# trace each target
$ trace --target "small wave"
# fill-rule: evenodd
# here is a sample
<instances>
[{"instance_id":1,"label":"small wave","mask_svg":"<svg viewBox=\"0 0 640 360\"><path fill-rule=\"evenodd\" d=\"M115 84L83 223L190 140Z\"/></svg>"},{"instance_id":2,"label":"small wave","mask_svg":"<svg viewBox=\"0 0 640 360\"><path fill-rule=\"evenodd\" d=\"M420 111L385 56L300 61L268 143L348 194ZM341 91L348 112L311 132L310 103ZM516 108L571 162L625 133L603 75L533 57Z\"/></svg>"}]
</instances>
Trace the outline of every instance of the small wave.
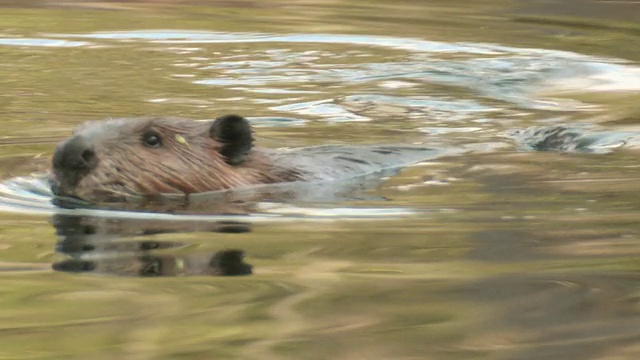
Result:
<instances>
[{"instance_id":1,"label":"small wave","mask_svg":"<svg viewBox=\"0 0 640 360\"><path fill-rule=\"evenodd\" d=\"M377 218L389 218L416 214L415 210L409 208L387 207L325 207L299 206L288 204L268 202L258 202L254 204L254 212L243 215L189 214L177 214L148 211L128 211L113 209L87 208L80 208L70 209L57 207L52 204L53 196L51 192L45 175L38 175L12 178L0 183L0 212L21 213L50 216L55 214L104 218L140 220L179 221L247 221L253 223L272 222L338 220L353 220ZM208 202L207 198L215 199L218 195L223 196L234 191L221 191L194 195L194 202ZM269 192L272 187L266 186L259 186L254 190ZM176 195L166 195L168 201L185 197ZM274 190L283 186L278 184ZM284 187L280 191L288 191ZM249 187L246 191L253 191Z\"/></svg>"},{"instance_id":2,"label":"small wave","mask_svg":"<svg viewBox=\"0 0 640 360\"><path fill-rule=\"evenodd\" d=\"M299 103L295 103L272 107L271 110L285 112L289 112L301 115L317 116L322 118L326 121L333 122L346 122L369 121L372 119L371 118L353 113L346 110L341 106L335 103L333 99L322 100Z\"/></svg>"},{"instance_id":3,"label":"small wave","mask_svg":"<svg viewBox=\"0 0 640 360\"><path fill-rule=\"evenodd\" d=\"M466 88L483 97L510 103L523 108L553 111L590 111L599 109L593 105L570 99L547 98L557 92L619 91L624 92L640 90L640 68L620 59L596 57L565 51L512 47L496 44L459 42L451 43L399 37L337 34L298 34L234 33L159 29L142 31L100 32L84 34L49 34L56 37L149 42L155 44L171 44L172 53L182 44L253 43L347 44L360 47L393 49L407 52L404 61L393 60L381 62L354 62L336 63L336 59L349 58L368 54L348 54L328 49L296 52L292 49L275 49L253 53L249 57L235 53L214 57L193 57L190 50L185 52L188 62L174 64L184 70L187 64L192 73L178 75L200 85L229 87L254 93L289 96L290 92L277 90L285 86L309 86L303 90L313 94L322 92L324 84L332 84L332 95L341 87L356 83L372 83L382 90L389 89L388 84L441 84ZM319 117L333 121L367 121L366 117L335 115L339 111L329 102L310 103L304 98L302 102L280 105L273 109L279 111L294 109L296 113Z\"/></svg>"},{"instance_id":4,"label":"small wave","mask_svg":"<svg viewBox=\"0 0 640 360\"><path fill-rule=\"evenodd\" d=\"M52 194L49 187L49 184L44 175L29 177L17 177L6 180L0 184L0 211L40 214L51 214L54 208L51 202Z\"/></svg>"},{"instance_id":5,"label":"small wave","mask_svg":"<svg viewBox=\"0 0 640 360\"><path fill-rule=\"evenodd\" d=\"M0 38L0 45L15 46L38 47L76 47L85 46L91 44L90 42L82 41L75 41L55 39L35 38Z\"/></svg>"},{"instance_id":6,"label":"small wave","mask_svg":"<svg viewBox=\"0 0 640 360\"><path fill-rule=\"evenodd\" d=\"M607 153L619 148L624 147L628 148L640 146L640 131L600 131L593 126L587 125L574 125L570 126L559 126L533 127L524 129L514 130L507 134L514 139L520 148L524 150L547 151L575 152L582 153L596 153L600 154Z\"/></svg>"}]
</instances>

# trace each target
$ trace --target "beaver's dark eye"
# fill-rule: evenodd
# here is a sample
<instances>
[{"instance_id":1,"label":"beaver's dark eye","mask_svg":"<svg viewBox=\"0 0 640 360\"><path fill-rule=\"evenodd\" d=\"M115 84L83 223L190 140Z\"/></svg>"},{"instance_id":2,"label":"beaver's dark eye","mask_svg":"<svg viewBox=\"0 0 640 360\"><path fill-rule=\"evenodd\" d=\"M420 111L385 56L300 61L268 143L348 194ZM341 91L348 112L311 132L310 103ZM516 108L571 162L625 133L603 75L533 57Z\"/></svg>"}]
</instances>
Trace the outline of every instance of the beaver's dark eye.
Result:
<instances>
[{"instance_id":1,"label":"beaver's dark eye","mask_svg":"<svg viewBox=\"0 0 640 360\"><path fill-rule=\"evenodd\" d=\"M145 146L149 147L154 148L160 147L162 144L161 138L159 134L155 132L148 132L146 133L145 133L142 139Z\"/></svg>"}]
</instances>

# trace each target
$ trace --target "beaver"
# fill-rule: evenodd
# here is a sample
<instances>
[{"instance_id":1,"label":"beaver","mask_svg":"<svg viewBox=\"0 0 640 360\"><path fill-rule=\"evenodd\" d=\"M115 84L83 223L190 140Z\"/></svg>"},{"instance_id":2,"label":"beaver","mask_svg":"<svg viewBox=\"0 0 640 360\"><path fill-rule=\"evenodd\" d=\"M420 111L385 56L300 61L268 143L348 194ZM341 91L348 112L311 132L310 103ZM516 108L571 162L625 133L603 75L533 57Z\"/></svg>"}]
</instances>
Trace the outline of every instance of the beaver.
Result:
<instances>
[{"instance_id":1,"label":"beaver","mask_svg":"<svg viewBox=\"0 0 640 360\"><path fill-rule=\"evenodd\" d=\"M434 156L438 152L429 148L409 146L350 146L330 145L291 149L272 149L254 146L254 134L249 121L240 115L224 115L214 120L200 121L174 117L121 118L87 122L76 129L71 137L58 145L53 156L49 179L53 195L81 199L92 203L107 202L122 202L132 195L150 197L166 194L190 194L244 187L254 185L307 181L324 181L344 179L385 169L406 166Z\"/></svg>"}]
</instances>

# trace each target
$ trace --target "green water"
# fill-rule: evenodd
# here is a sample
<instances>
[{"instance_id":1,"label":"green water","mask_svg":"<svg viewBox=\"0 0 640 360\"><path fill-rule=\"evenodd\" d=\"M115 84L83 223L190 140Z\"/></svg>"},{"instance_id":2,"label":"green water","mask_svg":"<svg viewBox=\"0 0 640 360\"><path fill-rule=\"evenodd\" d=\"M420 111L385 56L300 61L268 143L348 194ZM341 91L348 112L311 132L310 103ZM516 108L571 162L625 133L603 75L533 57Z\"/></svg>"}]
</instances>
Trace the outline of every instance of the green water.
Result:
<instances>
[{"instance_id":1,"label":"green water","mask_svg":"<svg viewBox=\"0 0 640 360\"><path fill-rule=\"evenodd\" d=\"M637 143L620 134L638 134L640 79L640 7L634 2L548 1L309 1L177 1L116 2L0 1L0 176L4 180L46 172L55 145L83 121L109 117L167 115L209 120L227 112L253 117L259 144L270 147L326 144L415 143L438 147L467 149L466 154L439 158L409 168L354 198L320 201L270 200L249 208L251 216L180 218L117 213L71 218L72 225L61 227L46 196L32 199L16 188L2 192L25 201L19 206L3 197L0 211L0 359L178 359L636 359L640 350L640 206ZM619 134L615 141L595 141L596 153L526 152L507 134L514 129L552 125L580 125L594 134ZM217 276L208 259L228 248L243 250L254 274L247 276ZM54 271L51 266L71 259L63 246L80 246L81 273ZM233 220L241 230L219 232L220 220Z\"/></svg>"}]
</instances>

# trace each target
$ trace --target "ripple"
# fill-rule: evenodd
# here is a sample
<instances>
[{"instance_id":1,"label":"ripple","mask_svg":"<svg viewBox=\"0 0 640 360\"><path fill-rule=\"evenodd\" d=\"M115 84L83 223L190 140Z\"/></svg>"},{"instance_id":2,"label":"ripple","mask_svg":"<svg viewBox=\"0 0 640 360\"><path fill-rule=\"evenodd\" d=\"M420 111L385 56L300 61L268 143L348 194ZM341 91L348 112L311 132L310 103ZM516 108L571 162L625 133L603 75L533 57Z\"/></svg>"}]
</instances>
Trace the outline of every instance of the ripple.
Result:
<instances>
[{"instance_id":1,"label":"ripple","mask_svg":"<svg viewBox=\"0 0 640 360\"><path fill-rule=\"evenodd\" d=\"M454 99L445 97L433 97L429 96L413 97L405 96L405 97L374 94L356 94L335 99L335 102L348 111L354 112L359 115L368 115L373 117L386 116L402 116L402 118L419 118L428 119L429 122L446 122L470 120L487 113L496 112L503 110L502 108L485 106L471 100Z\"/></svg>"},{"instance_id":2,"label":"ripple","mask_svg":"<svg viewBox=\"0 0 640 360\"><path fill-rule=\"evenodd\" d=\"M361 116L350 112L339 105L334 103L333 99L322 100L299 103L295 103L272 107L271 110L278 111L296 113L294 114L304 115L319 116L323 118L323 120L331 122L343 122L366 121L370 121L371 119L365 116Z\"/></svg>"},{"instance_id":3,"label":"ripple","mask_svg":"<svg viewBox=\"0 0 640 360\"><path fill-rule=\"evenodd\" d=\"M38 213L50 214L54 207L51 203L52 195L45 175L33 177L17 177L6 180L0 184L0 211Z\"/></svg>"},{"instance_id":4,"label":"ripple","mask_svg":"<svg viewBox=\"0 0 640 360\"><path fill-rule=\"evenodd\" d=\"M0 45L17 46L40 47L76 47L85 46L91 44L90 42L82 41L75 41L55 39L35 38L0 38Z\"/></svg>"},{"instance_id":5,"label":"ripple","mask_svg":"<svg viewBox=\"0 0 640 360\"><path fill-rule=\"evenodd\" d=\"M465 52L473 54L482 54L487 55L505 52L506 47L493 47L487 44L483 46L439 42L416 39L378 36L326 34L288 34L246 33L233 33L198 31L166 30L148 30L144 31L132 31L98 32L87 34L52 34L52 36L120 40L147 40L162 43L181 44L204 43L234 43L269 42L292 43L334 43L381 46L404 50L423 52Z\"/></svg>"},{"instance_id":6,"label":"ripple","mask_svg":"<svg viewBox=\"0 0 640 360\"><path fill-rule=\"evenodd\" d=\"M255 212L246 215L188 214L165 213L149 211L129 211L114 209L84 208L69 209L56 207L52 204L53 196L51 192L45 175L40 176L11 178L0 183L0 212L37 214L42 215L54 215L54 214L103 218L141 220L176 221L194 222L199 221L232 221L258 223L271 222L334 220L362 220L376 218L387 218L400 217L416 214L416 210L410 208L392 207L326 207L298 206L286 204L260 201L254 204ZM209 203L216 200L218 196L237 193L241 197L243 192L254 193L280 191L290 192L301 186L303 192L311 188L317 188L317 184L311 183L292 183L287 190L288 184L262 185L234 190L218 191L193 195L189 197L194 204ZM185 198L184 196L168 194L164 197L169 201ZM131 201L137 201L133 196Z\"/></svg>"},{"instance_id":7,"label":"ripple","mask_svg":"<svg viewBox=\"0 0 640 360\"><path fill-rule=\"evenodd\" d=\"M451 127L424 127L417 129L422 132L433 135L447 134L456 133L470 133L482 130L482 127L461 127L457 128Z\"/></svg>"},{"instance_id":8,"label":"ripple","mask_svg":"<svg viewBox=\"0 0 640 360\"><path fill-rule=\"evenodd\" d=\"M591 58L585 55L581 55L566 51L526 48L515 48L497 44L481 43L457 42L451 43L425 40L416 38L402 38L386 36L335 34L280 34L258 33L238 33L180 30L169 29L159 30L145 30L102 32L97 32L85 34L48 34L51 36L119 40L144 40L167 44L245 43L317 43L367 45L378 47L385 47L416 52L443 53L464 53L478 55L495 55L515 53L529 55L551 55L569 57Z\"/></svg>"},{"instance_id":9,"label":"ripple","mask_svg":"<svg viewBox=\"0 0 640 360\"><path fill-rule=\"evenodd\" d=\"M253 127L276 127L295 126L304 125L307 121L303 119L295 118L277 117L248 117Z\"/></svg>"},{"instance_id":10,"label":"ripple","mask_svg":"<svg viewBox=\"0 0 640 360\"><path fill-rule=\"evenodd\" d=\"M509 131L507 135L513 138L521 149L527 150L546 151L578 152L587 153L597 153L601 154L610 152L621 147L636 147L640 146L640 130L636 131L600 131L592 125L575 125L571 126L558 126L536 127Z\"/></svg>"},{"instance_id":11,"label":"ripple","mask_svg":"<svg viewBox=\"0 0 640 360\"><path fill-rule=\"evenodd\" d=\"M525 108L558 111L592 110L594 106L570 99L541 98L542 94L569 91L616 91L627 92L640 90L640 69L619 59L594 57L565 51L512 47L496 44L459 42L450 43L411 38L360 35L239 33L171 30L101 32L82 34L53 34L49 36L124 41L143 41L159 44L271 43L343 44L400 50L408 53L405 61L359 62L335 63L336 59L357 56L329 50L297 51L289 49L274 49L253 54L232 54L211 60L204 58L192 66L197 67L193 83L210 86L250 86L252 92L260 92L253 87L264 87L274 95L283 83L309 85L329 82L343 84L374 82L381 88L389 88L388 84L436 83L467 88L485 97L511 103Z\"/></svg>"}]
</instances>

